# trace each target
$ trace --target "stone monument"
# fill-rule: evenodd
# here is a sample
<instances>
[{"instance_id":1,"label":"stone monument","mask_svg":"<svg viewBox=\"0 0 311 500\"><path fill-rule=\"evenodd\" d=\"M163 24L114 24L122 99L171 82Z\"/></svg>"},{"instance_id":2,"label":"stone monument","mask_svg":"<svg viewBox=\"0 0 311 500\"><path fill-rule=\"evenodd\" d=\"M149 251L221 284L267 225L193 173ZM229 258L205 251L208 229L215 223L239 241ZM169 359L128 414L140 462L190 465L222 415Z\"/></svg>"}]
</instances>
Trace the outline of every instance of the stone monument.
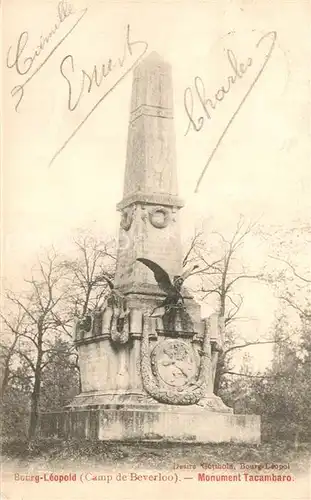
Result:
<instances>
[{"instance_id":1,"label":"stone monument","mask_svg":"<svg viewBox=\"0 0 311 500\"><path fill-rule=\"evenodd\" d=\"M65 411L43 416L41 428L43 433L82 437L103 440L172 440L192 442L222 442L229 441L258 443L260 439L260 417L253 415L236 415L212 392L218 353L223 347L224 321L215 314L206 319L201 319L200 308L183 284L194 269L183 270L179 220L179 212L183 205L178 193L175 146L171 66L155 53L151 53L134 71L123 198L117 207L121 215L116 273L114 283L109 282L111 291L103 310L95 311L76 323L75 342L79 355L82 391Z\"/></svg>"}]
</instances>

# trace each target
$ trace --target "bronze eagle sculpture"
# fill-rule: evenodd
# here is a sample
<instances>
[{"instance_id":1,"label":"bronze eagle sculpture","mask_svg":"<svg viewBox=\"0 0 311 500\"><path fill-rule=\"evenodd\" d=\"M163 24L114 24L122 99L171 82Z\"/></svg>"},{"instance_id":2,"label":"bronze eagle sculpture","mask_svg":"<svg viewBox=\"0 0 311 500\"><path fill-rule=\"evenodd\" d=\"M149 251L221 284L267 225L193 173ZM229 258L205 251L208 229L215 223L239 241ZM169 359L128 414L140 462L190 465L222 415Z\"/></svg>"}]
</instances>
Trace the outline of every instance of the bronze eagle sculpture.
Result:
<instances>
[{"instance_id":1,"label":"bronze eagle sculpture","mask_svg":"<svg viewBox=\"0 0 311 500\"><path fill-rule=\"evenodd\" d=\"M136 260L142 263L146 266L153 272L155 280L163 292L164 291L166 294L166 298L155 308L165 307L167 311L172 308L177 308L183 306L184 300L181 291L182 286L185 280L191 275L193 271L199 267L198 265L195 265L181 274L182 275L175 275L172 280L168 274L160 265L149 259L143 258L137 258Z\"/></svg>"}]
</instances>

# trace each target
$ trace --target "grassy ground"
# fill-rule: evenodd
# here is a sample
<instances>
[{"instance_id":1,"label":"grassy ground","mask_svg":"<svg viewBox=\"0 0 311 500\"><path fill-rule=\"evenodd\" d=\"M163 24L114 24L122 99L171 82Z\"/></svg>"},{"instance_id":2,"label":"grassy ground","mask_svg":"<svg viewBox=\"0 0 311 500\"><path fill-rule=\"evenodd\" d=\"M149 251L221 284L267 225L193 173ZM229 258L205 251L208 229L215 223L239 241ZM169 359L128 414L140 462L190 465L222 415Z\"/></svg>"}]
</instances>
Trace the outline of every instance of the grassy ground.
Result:
<instances>
[{"instance_id":1,"label":"grassy ground","mask_svg":"<svg viewBox=\"0 0 311 500\"><path fill-rule=\"evenodd\" d=\"M281 442L256 446L235 444L207 444L153 443L97 442L76 440L66 441L52 439L35 441L30 447L27 442L15 441L8 441L2 444L2 464L9 466L34 466L44 468L65 468L73 465L86 467L97 465L119 469L130 468L140 468L156 470L171 469L179 465L196 465L198 469L201 464L251 463L290 464L291 472L306 472L309 468L311 452L311 444L302 444L296 449L289 443Z\"/></svg>"}]
</instances>

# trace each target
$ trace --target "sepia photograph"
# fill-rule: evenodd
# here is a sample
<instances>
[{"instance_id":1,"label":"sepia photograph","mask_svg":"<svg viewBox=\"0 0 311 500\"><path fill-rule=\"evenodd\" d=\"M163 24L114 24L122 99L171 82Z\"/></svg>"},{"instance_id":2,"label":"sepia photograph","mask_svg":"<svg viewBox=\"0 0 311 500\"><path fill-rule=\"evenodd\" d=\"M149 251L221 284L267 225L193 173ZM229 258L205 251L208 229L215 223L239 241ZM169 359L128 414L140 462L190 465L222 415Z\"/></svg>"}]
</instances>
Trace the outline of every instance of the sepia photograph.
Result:
<instances>
[{"instance_id":1,"label":"sepia photograph","mask_svg":"<svg viewBox=\"0 0 311 500\"><path fill-rule=\"evenodd\" d=\"M2 1L1 313L1 500L81 500L234 499L308 499L311 495L311 271L310 28L311 10L309 1L188 0L6 0Z\"/></svg>"}]
</instances>

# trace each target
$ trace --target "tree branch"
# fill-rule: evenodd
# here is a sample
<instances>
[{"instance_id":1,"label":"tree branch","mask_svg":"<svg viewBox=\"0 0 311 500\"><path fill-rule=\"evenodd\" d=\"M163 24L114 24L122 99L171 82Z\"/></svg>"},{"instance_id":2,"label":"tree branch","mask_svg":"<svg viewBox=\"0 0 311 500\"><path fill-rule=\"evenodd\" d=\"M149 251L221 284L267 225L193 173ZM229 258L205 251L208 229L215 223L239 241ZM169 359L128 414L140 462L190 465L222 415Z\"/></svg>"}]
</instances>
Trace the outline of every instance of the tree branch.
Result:
<instances>
[{"instance_id":1,"label":"tree branch","mask_svg":"<svg viewBox=\"0 0 311 500\"><path fill-rule=\"evenodd\" d=\"M277 257L269 255L269 258L283 262L290 267L294 275L298 278L307 283L311 283L311 279L308 279L304 277L297 273L297 272L295 268L291 263L284 259Z\"/></svg>"},{"instance_id":2,"label":"tree branch","mask_svg":"<svg viewBox=\"0 0 311 500\"><path fill-rule=\"evenodd\" d=\"M306 318L311 318L311 314L309 314L299 306L290 299L287 297L283 296L279 296L278 298L286 302L293 308L300 312L301 315Z\"/></svg>"},{"instance_id":3,"label":"tree branch","mask_svg":"<svg viewBox=\"0 0 311 500\"><path fill-rule=\"evenodd\" d=\"M243 344L232 346L227 349L223 352L223 356L225 356L230 352L234 350L243 348L254 345L261 345L266 344L277 343L278 341L274 339L275 340L263 341L255 341L247 342Z\"/></svg>"}]
</instances>

